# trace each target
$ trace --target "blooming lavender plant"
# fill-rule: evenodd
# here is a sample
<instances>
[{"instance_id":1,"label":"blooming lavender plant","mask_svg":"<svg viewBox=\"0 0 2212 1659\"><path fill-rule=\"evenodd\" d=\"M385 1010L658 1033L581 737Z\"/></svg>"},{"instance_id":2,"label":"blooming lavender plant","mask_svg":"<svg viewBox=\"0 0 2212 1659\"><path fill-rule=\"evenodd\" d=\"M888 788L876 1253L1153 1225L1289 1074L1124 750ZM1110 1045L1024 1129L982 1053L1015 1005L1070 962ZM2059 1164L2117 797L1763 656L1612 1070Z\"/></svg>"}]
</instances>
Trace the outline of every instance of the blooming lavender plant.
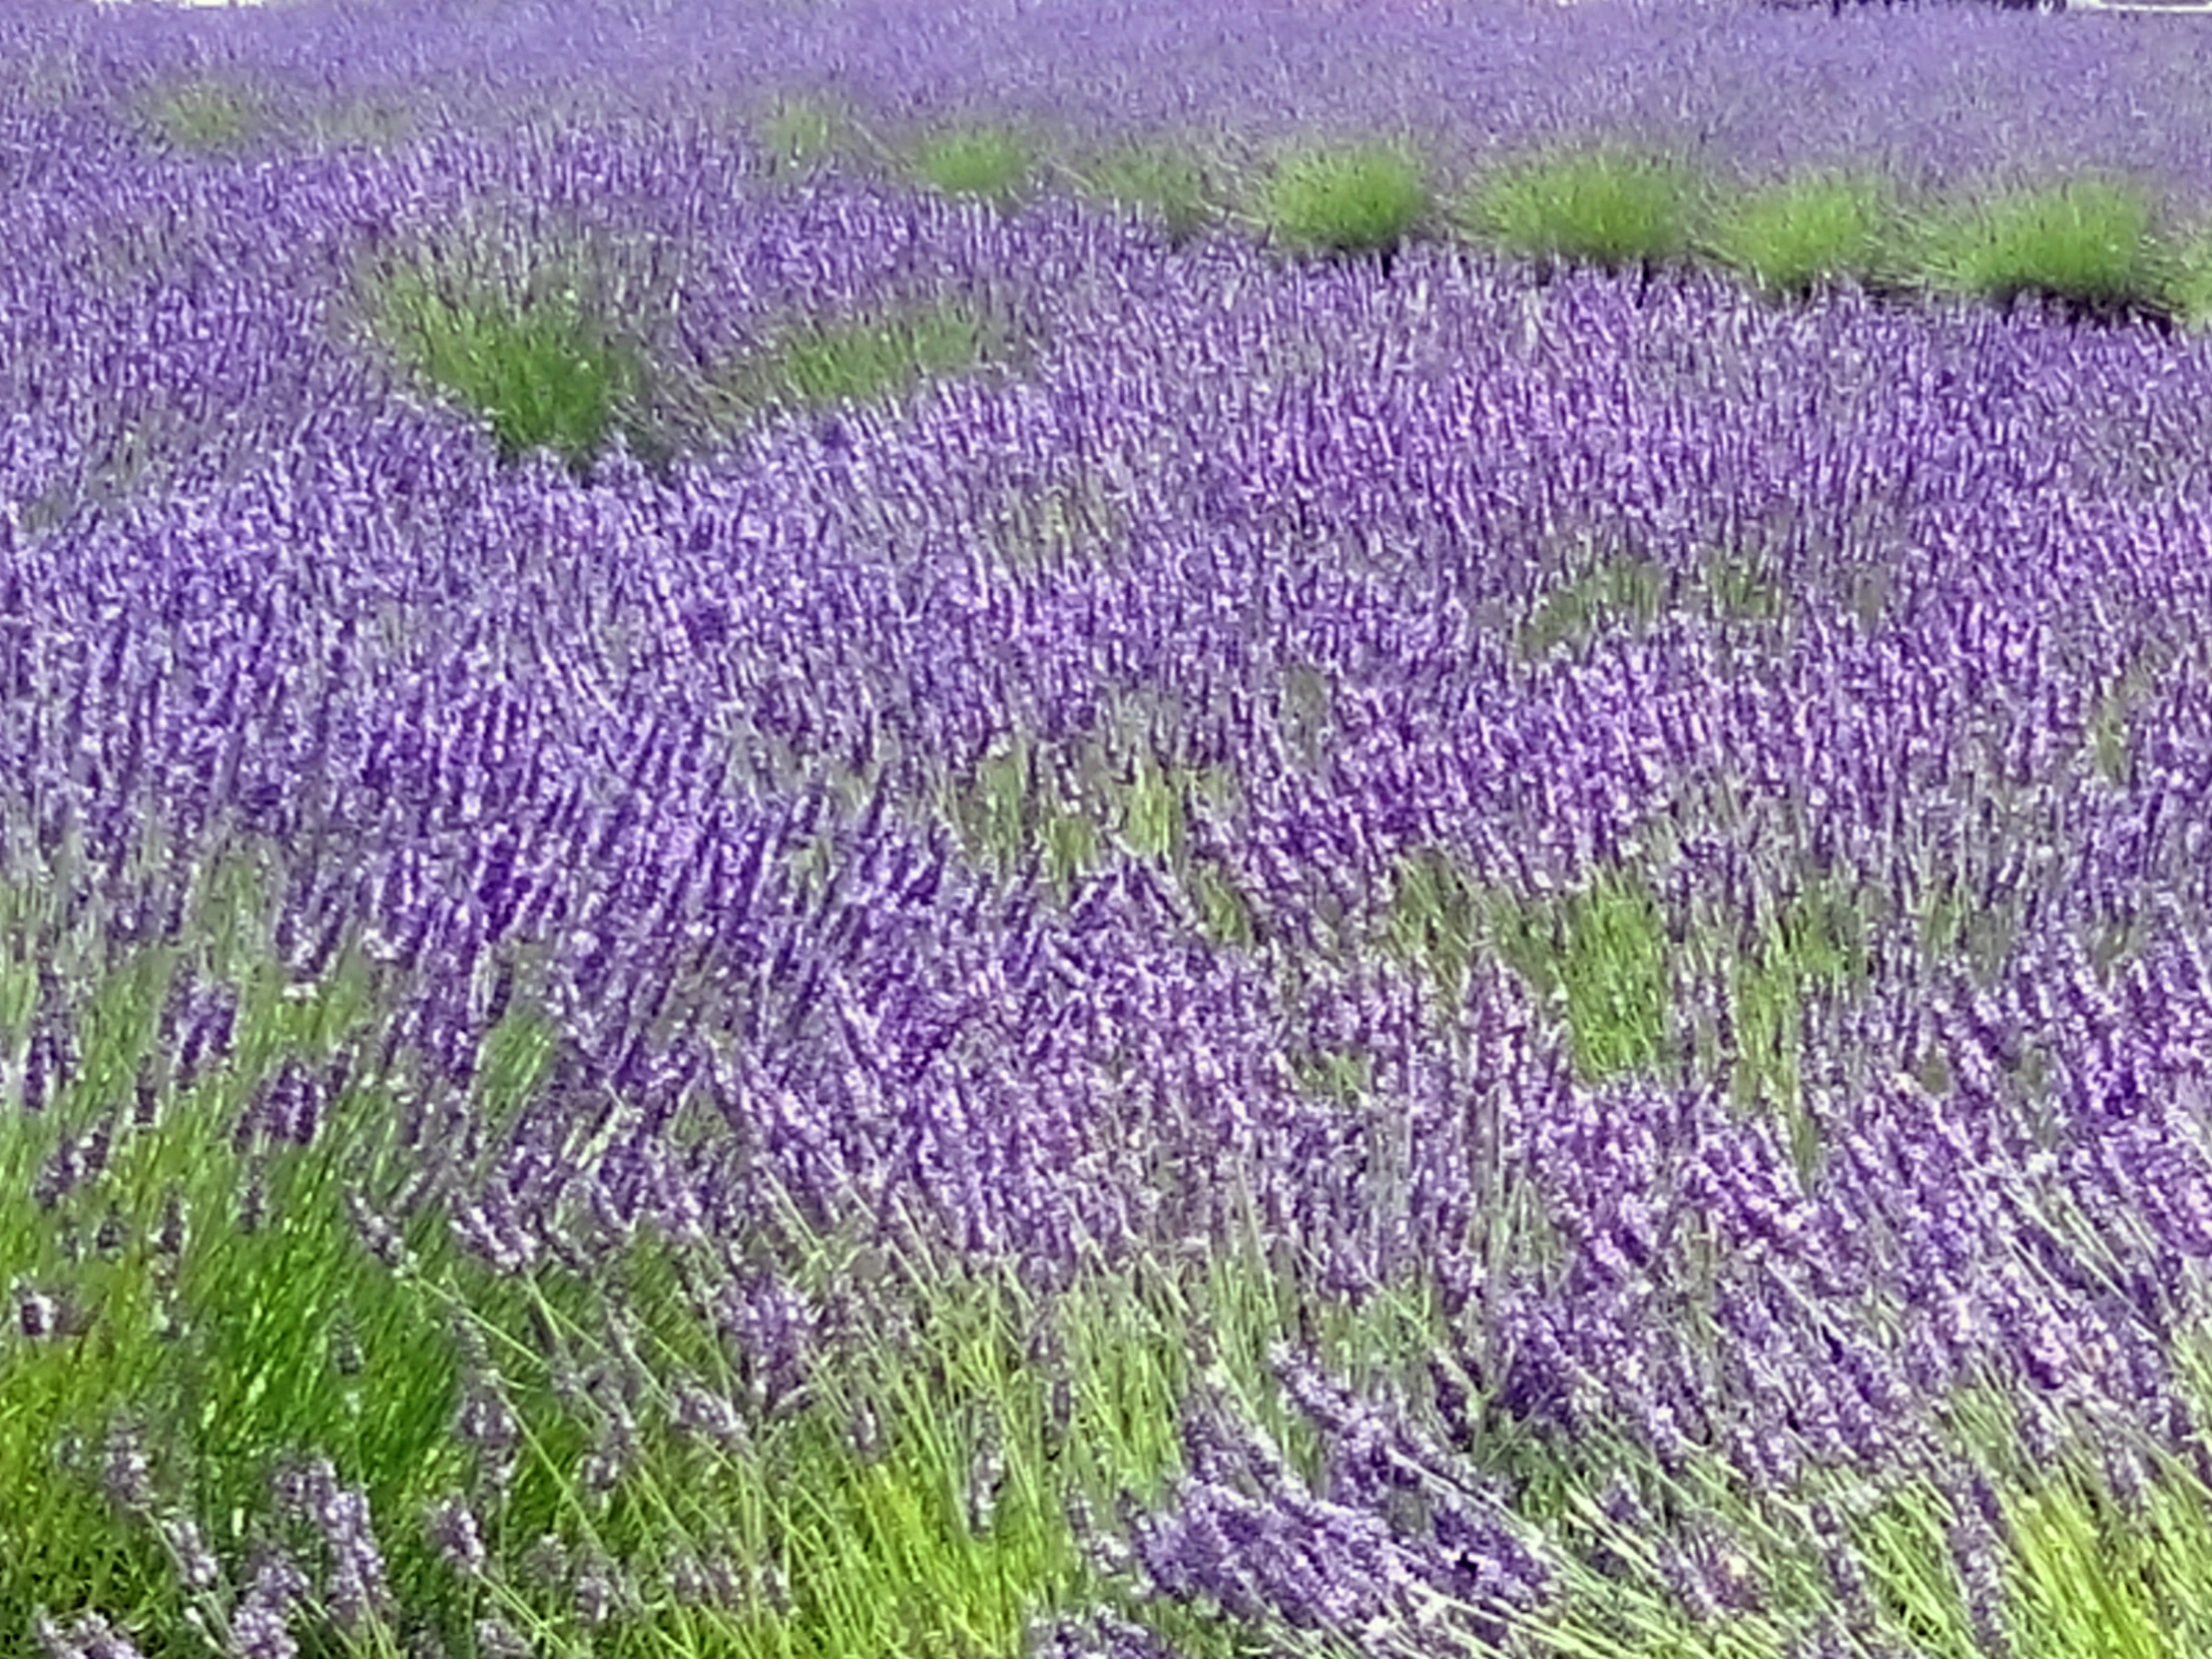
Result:
<instances>
[{"instance_id":1,"label":"blooming lavender plant","mask_svg":"<svg viewBox=\"0 0 2212 1659\"><path fill-rule=\"evenodd\" d=\"M2143 203L2061 194L2073 213L1835 236L1754 208L1695 234L1718 178L1879 148L1900 195L1948 194L2012 133L2000 105L2048 87L2049 167L2150 157L2177 198L2202 184L2191 114L2155 72L2030 19L1745 20L1690 6L1581 17L1093 16L1018 6L988 74L1094 146L1224 112L1209 189L1402 86L1387 115L1502 188L1511 247L1570 255L1540 281L1497 250L1406 240L1387 262L1291 263L1048 199L997 215L835 165L782 180L675 94L724 19L515 14L391 20L427 80L414 137L377 156L285 151L302 99L347 93L378 32L307 8L281 26L345 67L307 89L246 28L219 83L182 22L91 24L39 0L0 39L75 58L106 104L31 111L8 267L25 303L1 375L0 538L0 1062L6 1069L0 1622L50 1650L494 1653L1014 1652L1032 1629L1070 1652L1365 1655L2202 1648L2204 1099L2201 350L2157 328L2094 328L2033 296L2172 289ZM750 49L760 75L833 65L861 128L926 132L983 63L956 19L851 4ZM1253 194L1227 225L1407 230L1400 177ZM1907 306L1863 281L1775 307L1679 258L1702 244L1749 271L1862 271L2027 302ZM1516 174L1498 158L1633 116L1683 171ZM1101 97L1043 49L1078 26L1160 75ZM1879 58L1909 123L1877 133L1829 93ZM946 191L1012 181L1007 148L922 155ZM1747 60L1796 77L1788 124L1740 96ZM116 119L148 87L176 120Z\"/></svg>"}]
</instances>

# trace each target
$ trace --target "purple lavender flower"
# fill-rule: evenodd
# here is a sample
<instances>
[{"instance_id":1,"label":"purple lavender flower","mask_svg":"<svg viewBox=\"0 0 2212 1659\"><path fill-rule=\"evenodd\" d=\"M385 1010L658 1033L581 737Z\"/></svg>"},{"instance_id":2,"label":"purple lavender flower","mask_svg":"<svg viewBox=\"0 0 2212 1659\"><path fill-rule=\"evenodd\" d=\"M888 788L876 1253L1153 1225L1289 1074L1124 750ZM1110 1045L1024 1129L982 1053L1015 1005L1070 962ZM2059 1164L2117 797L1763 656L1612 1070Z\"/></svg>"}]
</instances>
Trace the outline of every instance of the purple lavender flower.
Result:
<instances>
[{"instance_id":1,"label":"purple lavender flower","mask_svg":"<svg viewBox=\"0 0 2212 1659\"><path fill-rule=\"evenodd\" d=\"M1830 1582L1847 1615L1857 1627L1872 1628L1877 1615L1862 1557L1846 1532L1842 1518L1826 1499L1816 1499L1809 1509L1812 1524Z\"/></svg>"},{"instance_id":2,"label":"purple lavender flower","mask_svg":"<svg viewBox=\"0 0 2212 1659\"><path fill-rule=\"evenodd\" d=\"M1071 1378L1063 1365L1054 1369L1047 1397L1043 1428L1042 1451L1048 1460L1057 1462L1065 1451L1072 1425L1073 1413L1073 1386Z\"/></svg>"},{"instance_id":3,"label":"purple lavender flower","mask_svg":"<svg viewBox=\"0 0 2212 1659\"><path fill-rule=\"evenodd\" d=\"M679 1604L688 1607L702 1607L712 1604L713 1592L706 1570L695 1553L687 1548L677 1552L666 1569L665 1577L671 1594Z\"/></svg>"},{"instance_id":4,"label":"purple lavender flower","mask_svg":"<svg viewBox=\"0 0 2212 1659\"><path fill-rule=\"evenodd\" d=\"M789 1619L794 1615L795 1607L789 1574L782 1560L773 1554L765 1555L754 1564L753 1582L759 1601L780 1618Z\"/></svg>"},{"instance_id":5,"label":"purple lavender flower","mask_svg":"<svg viewBox=\"0 0 2212 1659\"><path fill-rule=\"evenodd\" d=\"M595 1433L595 1443L579 1472L585 1491L604 1502L635 1466L638 1458L638 1444L635 1425L610 1413L602 1418Z\"/></svg>"},{"instance_id":6,"label":"purple lavender flower","mask_svg":"<svg viewBox=\"0 0 2212 1659\"><path fill-rule=\"evenodd\" d=\"M246 1176L239 1197L234 1223L239 1233L251 1236L261 1233L268 1219L269 1185L269 1161L266 1154L257 1152L248 1161Z\"/></svg>"},{"instance_id":7,"label":"purple lavender flower","mask_svg":"<svg viewBox=\"0 0 2212 1659\"><path fill-rule=\"evenodd\" d=\"M1823 1612L1815 1620L1811 1629L1793 1636L1784 1659L1847 1659L1855 1652L1845 1628L1833 1613Z\"/></svg>"},{"instance_id":8,"label":"purple lavender flower","mask_svg":"<svg viewBox=\"0 0 2212 1659\"><path fill-rule=\"evenodd\" d=\"M448 1226L456 1242L470 1254L491 1265L501 1276L520 1276L536 1263L541 1251L537 1240L520 1225L505 1190L496 1189L483 1200L467 1203L448 1218Z\"/></svg>"},{"instance_id":9,"label":"purple lavender flower","mask_svg":"<svg viewBox=\"0 0 2212 1659\"><path fill-rule=\"evenodd\" d=\"M475 1515L463 1494L454 1493L440 1499L426 1509L426 1524L433 1544L446 1562L465 1577L480 1578L485 1572L486 1554Z\"/></svg>"},{"instance_id":10,"label":"purple lavender flower","mask_svg":"<svg viewBox=\"0 0 2212 1659\"><path fill-rule=\"evenodd\" d=\"M298 1648L288 1628L290 1610L311 1588L306 1578L286 1555L265 1549L256 1563L254 1584L231 1621L230 1659L296 1659Z\"/></svg>"},{"instance_id":11,"label":"purple lavender flower","mask_svg":"<svg viewBox=\"0 0 2212 1659\"><path fill-rule=\"evenodd\" d=\"M79 1182L78 1150L74 1141L65 1137L62 1144L42 1162L39 1174L32 1187L32 1201L42 1211L51 1213Z\"/></svg>"},{"instance_id":12,"label":"purple lavender flower","mask_svg":"<svg viewBox=\"0 0 2212 1659\"><path fill-rule=\"evenodd\" d=\"M677 1395L675 1419L678 1424L740 1456L749 1455L752 1445L752 1436L736 1405L726 1396L714 1390L693 1384L682 1387Z\"/></svg>"},{"instance_id":13,"label":"purple lavender flower","mask_svg":"<svg viewBox=\"0 0 2212 1659\"><path fill-rule=\"evenodd\" d=\"M142 1516L151 1513L156 1499L150 1465L143 1434L135 1424L120 1418L110 1424L102 1482L110 1499L126 1513Z\"/></svg>"},{"instance_id":14,"label":"purple lavender flower","mask_svg":"<svg viewBox=\"0 0 2212 1659\"><path fill-rule=\"evenodd\" d=\"M574 1590L575 1607L586 1625L595 1629L604 1625L620 1609L634 1609L638 1604L635 1588L625 1570L595 1547L582 1553L577 1563Z\"/></svg>"},{"instance_id":15,"label":"purple lavender flower","mask_svg":"<svg viewBox=\"0 0 2212 1659\"><path fill-rule=\"evenodd\" d=\"M1600 1511L1627 1536L1642 1540L1652 1539L1658 1527L1624 1472L1615 1468L1597 1500ZM1604 1577L1625 1581L1633 1576L1633 1564L1602 1540L1592 1554L1591 1565Z\"/></svg>"},{"instance_id":16,"label":"purple lavender flower","mask_svg":"<svg viewBox=\"0 0 2212 1659\"><path fill-rule=\"evenodd\" d=\"M1703 1626L1713 1625L1720 1617L1721 1606L1694 1555L1682 1545L1663 1541L1658 1548L1657 1563L1660 1576L1694 1623Z\"/></svg>"},{"instance_id":17,"label":"purple lavender flower","mask_svg":"<svg viewBox=\"0 0 2212 1659\"><path fill-rule=\"evenodd\" d=\"M34 1627L35 1633L48 1659L86 1659L84 1652L75 1639L54 1623L50 1615L42 1608L35 1615Z\"/></svg>"},{"instance_id":18,"label":"purple lavender flower","mask_svg":"<svg viewBox=\"0 0 2212 1659\"><path fill-rule=\"evenodd\" d=\"M327 1600L334 1621L349 1633L357 1632L371 1616L388 1621L392 1611L381 1554L374 1536L365 1494L340 1485L330 1459L319 1455L303 1466L289 1459L273 1475L273 1486L279 1505L294 1516L310 1521L319 1533L331 1560Z\"/></svg>"},{"instance_id":19,"label":"purple lavender flower","mask_svg":"<svg viewBox=\"0 0 2212 1659\"><path fill-rule=\"evenodd\" d=\"M531 1659L536 1650L503 1619L495 1615L477 1620L474 1631L479 1653L486 1659Z\"/></svg>"},{"instance_id":20,"label":"purple lavender flower","mask_svg":"<svg viewBox=\"0 0 2212 1659\"><path fill-rule=\"evenodd\" d=\"M370 1206L365 1196L356 1185L347 1184L343 1196L356 1236L364 1247L388 1269L403 1276L415 1267L415 1258L401 1231Z\"/></svg>"},{"instance_id":21,"label":"purple lavender flower","mask_svg":"<svg viewBox=\"0 0 2212 1659\"><path fill-rule=\"evenodd\" d=\"M144 1659L138 1649L113 1629L105 1618L97 1613L85 1613L73 1626L70 1635L83 1659Z\"/></svg>"},{"instance_id":22,"label":"purple lavender flower","mask_svg":"<svg viewBox=\"0 0 2212 1659\"><path fill-rule=\"evenodd\" d=\"M156 1256L173 1261L182 1254L186 1239L189 1203L180 1185L173 1182L165 1189L161 1214L151 1244Z\"/></svg>"},{"instance_id":23,"label":"purple lavender flower","mask_svg":"<svg viewBox=\"0 0 2212 1659\"><path fill-rule=\"evenodd\" d=\"M1949 1528L1950 1549L1963 1586L1966 1605L1979 1651L1996 1659L2005 1659L2012 1652L2008 1627L2003 1616L2003 1589L1999 1538L1978 1510L1969 1507Z\"/></svg>"},{"instance_id":24,"label":"purple lavender flower","mask_svg":"<svg viewBox=\"0 0 2212 1659\"><path fill-rule=\"evenodd\" d=\"M1102 1606L1088 1610L1078 1619L1063 1618L1048 1623L1040 1617L1032 1620L1025 1632L1024 1659L1182 1659L1175 1649L1145 1627L1129 1622Z\"/></svg>"},{"instance_id":25,"label":"purple lavender flower","mask_svg":"<svg viewBox=\"0 0 2212 1659\"><path fill-rule=\"evenodd\" d=\"M177 1564L180 1578L190 1590L200 1594L215 1588L220 1578L220 1568L195 1518L186 1513L174 1512L163 1516L159 1523L165 1542Z\"/></svg>"},{"instance_id":26,"label":"purple lavender flower","mask_svg":"<svg viewBox=\"0 0 2212 1659\"><path fill-rule=\"evenodd\" d=\"M524 1556L523 1571L526 1580L548 1593L556 1593L569 1583L572 1567L568 1552L562 1540L556 1534L546 1533L535 1540Z\"/></svg>"},{"instance_id":27,"label":"purple lavender flower","mask_svg":"<svg viewBox=\"0 0 2212 1659\"><path fill-rule=\"evenodd\" d=\"M2126 1436L2126 1430L2108 1419L2098 1424L2092 1433L2106 1484L2125 1516L2134 1524L2143 1525L2148 1519L2148 1481L2142 1457Z\"/></svg>"},{"instance_id":28,"label":"purple lavender flower","mask_svg":"<svg viewBox=\"0 0 2212 1659\"><path fill-rule=\"evenodd\" d=\"M1090 1570L1102 1577L1116 1577L1128 1571L1135 1563L1134 1555L1122 1538L1101 1528L1086 1495L1079 1489L1071 1488L1065 1497L1064 1508L1078 1553Z\"/></svg>"},{"instance_id":29,"label":"purple lavender flower","mask_svg":"<svg viewBox=\"0 0 2212 1659\"><path fill-rule=\"evenodd\" d=\"M17 1306L18 1327L25 1340L40 1341L55 1335L60 1323L60 1308L56 1300L36 1290L18 1283L12 1290Z\"/></svg>"},{"instance_id":30,"label":"purple lavender flower","mask_svg":"<svg viewBox=\"0 0 2212 1659\"><path fill-rule=\"evenodd\" d=\"M161 1120L161 1093L154 1077L143 1071L134 1081L133 1104L130 1123L134 1131L147 1131L159 1127Z\"/></svg>"}]
</instances>

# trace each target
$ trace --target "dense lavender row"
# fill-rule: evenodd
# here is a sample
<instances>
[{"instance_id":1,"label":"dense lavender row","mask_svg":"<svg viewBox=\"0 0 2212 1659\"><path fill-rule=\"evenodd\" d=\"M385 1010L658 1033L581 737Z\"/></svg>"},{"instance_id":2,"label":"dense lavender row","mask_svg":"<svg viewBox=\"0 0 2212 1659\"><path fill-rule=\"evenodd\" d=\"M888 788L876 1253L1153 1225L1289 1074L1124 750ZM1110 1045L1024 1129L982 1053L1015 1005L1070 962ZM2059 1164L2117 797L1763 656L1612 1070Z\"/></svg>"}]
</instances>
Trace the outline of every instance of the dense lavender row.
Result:
<instances>
[{"instance_id":1,"label":"dense lavender row","mask_svg":"<svg viewBox=\"0 0 2212 1659\"><path fill-rule=\"evenodd\" d=\"M161 936L228 849L280 849L268 937L303 982L321 979L357 925L430 1102L470 1086L486 1032L519 1009L549 1020L565 1077L605 1079L639 1114L598 1167L546 1174L588 1105L561 1088L523 1112L471 1211L476 1249L510 1267L545 1251L563 1187L740 1237L751 1158L780 1175L820 1224L899 1231L899 1195L935 1239L1056 1282L1082 1258L1230 1243L1239 1185L1314 1291L1354 1297L1432 1277L1461 1334L1437 1372L1497 1387L1496 1411L1568 1459L1596 1423L1622 1426L1669 1465L1706 1443L1764 1494L1804 1462L1956 1479L1938 1427L1985 1367L2037 1457L2066 1407L2112 1461L2203 1443L2176 1385L2176 1336L2202 1315L2212 706L2202 345L1842 297L1775 314L1708 282L1535 281L1466 254L1414 250L1391 270L1287 271L1229 242L1170 256L1146 232L1050 206L1013 221L828 183L770 200L703 150L524 135L509 147L457 137L406 160L46 183L11 207L9 306L0 761L14 874L49 896L25 957L53 964L7 1098L35 1109L78 1070L66 988L77 965ZM623 276L671 299L656 345L711 355L779 303L989 287L1037 342L1017 381L946 383L904 413L791 419L661 482L619 458L582 484L547 463L498 472L480 436L395 391L339 300L360 236L393 252L502 190L616 235L639 221L685 238ZM1495 1522L1470 1512L1386 1544L1390 1464L1347 1418L1327 1504L1299 1497L1251 1446L1197 1445L1185 1502L1134 1531L1151 1582L1351 1628L1430 1586L1511 1606L1537 1595L1536 1567L1466 1565ZM1785 979L1787 1072L1746 1107L1710 1058L1748 1047L1729 988L1822 914L1839 968ZM1328 1593L1207 1548L1253 1458L1269 1522L1340 1540ZM88 496L69 465L165 405L201 436L160 493ZM1506 897L1528 931L1464 962L1404 902L1421 859L1450 886ZM129 283L33 226L86 226L169 210L182 264ZM172 1003L158 1045L189 1076L226 1052L227 992L208 982ZM1626 978L1577 982L1594 891L1626 882ZM669 1126L697 1095L735 1134L678 1157Z\"/></svg>"},{"instance_id":2,"label":"dense lavender row","mask_svg":"<svg viewBox=\"0 0 2212 1659\"><path fill-rule=\"evenodd\" d=\"M146 127L136 96L194 81L247 89L278 132L304 136L326 118L414 112L431 126L561 108L596 121L690 111L727 128L753 120L767 95L802 89L836 96L888 130L981 109L1084 142L1142 135L1208 144L1241 169L1283 138L1382 130L1415 134L1447 175L1552 141L1612 137L1683 148L1727 173L1767 180L1826 165L1887 167L1912 185L1940 192L2089 171L2144 177L2186 218L2212 210L2205 34L2188 19L2081 13L2049 17L1971 5L1863 9L1838 17L1732 3L1556 6L1499 0L1179 8L1106 0L998 0L921 9L866 0L715 9L705 20L680 7L283 7L225 15L132 8L126 18L67 0L17 6L8 27L23 74L0 83L20 168L41 176L104 167L119 137ZM71 107L88 92L103 108L96 116Z\"/></svg>"}]
</instances>

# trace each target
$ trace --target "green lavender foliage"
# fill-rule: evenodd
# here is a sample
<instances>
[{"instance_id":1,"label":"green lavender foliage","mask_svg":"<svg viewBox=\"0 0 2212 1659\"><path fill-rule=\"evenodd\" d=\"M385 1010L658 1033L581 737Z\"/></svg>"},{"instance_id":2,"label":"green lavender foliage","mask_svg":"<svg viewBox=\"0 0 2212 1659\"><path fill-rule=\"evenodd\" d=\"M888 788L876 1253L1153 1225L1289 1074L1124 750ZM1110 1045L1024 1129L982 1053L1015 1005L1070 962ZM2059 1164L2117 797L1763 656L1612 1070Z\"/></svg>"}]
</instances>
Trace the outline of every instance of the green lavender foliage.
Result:
<instances>
[{"instance_id":1,"label":"green lavender foliage","mask_svg":"<svg viewBox=\"0 0 2212 1659\"><path fill-rule=\"evenodd\" d=\"M1655 267L1681 259L1689 248L1699 212L1699 183L1687 166L1662 157L1609 147L1541 153L1506 165L1485 176L1460 206L1459 221L1471 234L1509 254L1538 261L1593 264L1608 269Z\"/></svg>"},{"instance_id":2,"label":"green lavender foliage","mask_svg":"<svg viewBox=\"0 0 2212 1659\"><path fill-rule=\"evenodd\" d=\"M1412 232L1429 206L1422 162L1408 146L1372 143L1349 148L1301 147L1279 158L1260 201L1260 215L1271 233L1294 248L1342 254L1388 253Z\"/></svg>"},{"instance_id":3,"label":"green lavender foliage","mask_svg":"<svg viewBox=\"0 0 2212 1659\"><path fill-rule=\"evenodd\" d=\"M2053 187L2008 192L1973 209L1926 217L1917 232L1922 265L1938 287L2000 302L2026 292L2039 292L2091 305L2155 301L2171 276L2152 241L2153 208L2139 187L2088 177Z\"/></svg>"},{"instance_id":4,"label":"green lavender foliage","mask_svg":"<svg viewBox=\"0 0 2212 1659\"><path fill-rule=\"evenodd\" d=\"M1747 276L1766 292L1800 297L1821 282L1848 276L1867 284L1888 275L1883 232L1896 215L1886 183L1878 177L1822 172L1742 195L1716 211L1700 242L1723 265Z\"/></svg>"}]
</instances>

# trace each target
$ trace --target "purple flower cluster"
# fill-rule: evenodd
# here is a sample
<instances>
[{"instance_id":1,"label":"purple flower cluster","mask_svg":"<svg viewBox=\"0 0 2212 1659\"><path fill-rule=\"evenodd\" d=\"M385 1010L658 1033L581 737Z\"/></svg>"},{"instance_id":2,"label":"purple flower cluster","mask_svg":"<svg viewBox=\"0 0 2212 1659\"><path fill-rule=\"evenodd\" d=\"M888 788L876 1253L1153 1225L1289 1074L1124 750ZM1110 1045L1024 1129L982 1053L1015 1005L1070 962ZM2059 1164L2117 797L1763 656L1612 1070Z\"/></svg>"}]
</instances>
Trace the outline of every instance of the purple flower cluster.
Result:
<instances>
[{"instance_id":1,"label":"purple flower cluster","mask_svg":"<svg viewBox=\"0 0 2212 1659\"><path fill-rule=\"evenodd\" d=\"M107 1620L97 1614L84 1614L65 1631L42 1613L37 1620L36 1633L45 1659L142 1659L138 1649L112 1629Z\"/></svg>"},{"instance_id":2,"label":"purple flower cluster","mask_svg":"<svg viewBox=\"0 0 2212 1659\"><path fill-rule=\"evenodd\" d=\"M238 1659L294 1659L300 1650L292 1634L293 1611L312 1589L309 1579L285 1553L267 1547L258 1553L251 1585L231 1619L231 1645Z\"/></svg>"},{"instance_id":3,"label":"purple flower cluster","mask_svg":"<svg viewBox=\"0 0 2212 1659\"><path fill-rule=\"evenodd\" d=\"M1549 1602L1552 1576L1539 1543L1508 1510L1494 1481L1406 1418L1402 1401L1385 1410L1356 1399L1325 1379L1309 1359L1280 1344L1270 1358L1290 1396L1323 1433L1326 1494L1307 1487L1265 1430L1235 1417L1216 1388L1201 1388L1184 1410L1186 1471L1167 1516L1125 1513L1150 1593L1184 1599L1203 1594L1239 1618L1281 1618L1304 1628L1354 1633L1382 1618L1427 1616L1439 1598L1475 1610L1473 1627L1486 1642L1502 1642L1515 1617ZM1415 1500L1390 1520L1392 1493Z\"/></svg>"},{"instance_id":4,"label":"purple flower cluster","mask_svg":"<svg viewBox=\"0 0 2212 1659\"><path fill-rule=\"evenodd\" d=\"M279 1468L273 1483L280 1514L312 1527L326 1556L327 1570L320 1592L320 1601L342 1632L357 1635L370 1617L389 1622L395 1612L385 1581L382 1553L372 1531L365 1493L341 1485L328 1458L317 1456L300 1466L295 1463ZM268 1603L275 1608L277 1598L271 1596Z\"/></svg>"},{"instance_id":5,"label":"purple flower cluster","mask_svg":"<svg viewBox=\"0 0 2212 1659\"><path fill-rule=\"evenodd\" d=\"M1177 1652L1148 1628L1125 1619L1106 1608L1092 1608L1077 1618L1062 1617L1051 1621L1036 1620L1028 1630L1023 1659L1179 1659Z\"/></svg>"}]
</instances>

